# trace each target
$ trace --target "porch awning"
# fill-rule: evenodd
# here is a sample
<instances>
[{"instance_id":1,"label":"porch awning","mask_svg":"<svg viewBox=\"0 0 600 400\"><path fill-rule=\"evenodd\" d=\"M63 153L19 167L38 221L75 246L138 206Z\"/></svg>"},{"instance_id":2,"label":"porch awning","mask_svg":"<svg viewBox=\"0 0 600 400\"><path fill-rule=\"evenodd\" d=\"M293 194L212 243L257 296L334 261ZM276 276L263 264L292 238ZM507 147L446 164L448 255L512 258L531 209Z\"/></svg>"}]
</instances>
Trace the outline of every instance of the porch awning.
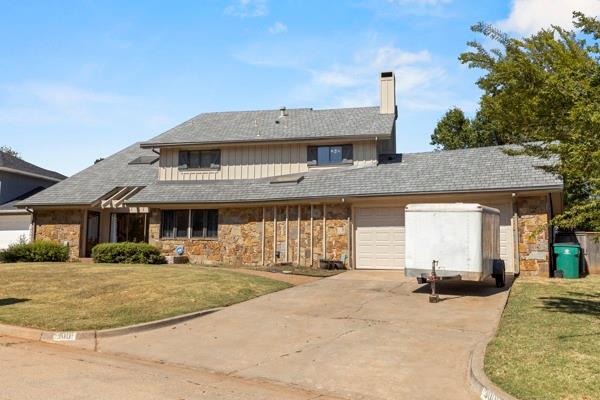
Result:
<instances>
[{"instance_id":1,"label":"porch awning","mask_svg":"<svg viewBox=\"0 0 600 400\"><path fill-rule=\"evenodd\" d=\"M126 206L124 203L127 199L133 196L145 187L143 186L126 186L124 187L117 187L112 190L97 200L92 204L92 207L98 207L107 209L120 208L125 208Z\"/></svg>"}]
</instances>

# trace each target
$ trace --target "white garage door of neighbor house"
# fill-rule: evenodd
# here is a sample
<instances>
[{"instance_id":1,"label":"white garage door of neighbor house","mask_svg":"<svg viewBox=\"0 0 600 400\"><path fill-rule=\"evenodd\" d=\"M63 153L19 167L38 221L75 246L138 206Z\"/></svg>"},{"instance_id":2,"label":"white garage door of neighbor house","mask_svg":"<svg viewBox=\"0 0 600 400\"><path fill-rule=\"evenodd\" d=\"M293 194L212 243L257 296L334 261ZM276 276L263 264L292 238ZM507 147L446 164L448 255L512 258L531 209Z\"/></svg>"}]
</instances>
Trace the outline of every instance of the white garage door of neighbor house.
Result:
<instances>
[{"instance_id":1,"label":"white garage door of neighbor house","mask_svg":"<svg viewBox=\"0 0 600 400\"><path fill-rule=\"evenodd\" d=\"M377 208L355 208L356 242L356 269L403 269L405 265L405 240L404 207L381 207ZM486 205L499 209L501 213L500 220L500 256L505 262L506 272L514 272L513 262L514 258L512 219L512 203L491 203Z\"/></svg>"},{"instance_id":2,"label":"white garage door of neighbor house","mask_svg":"<svg viewBox=\"0 0 600 400\"><path fill-rule=\"evenodd\" d=\"M404 207L395 207L393 208L359 208L355 209L356 243L356 268L371 269L403 269L405 265Z\"/></svg>"},{"instance_id":3,"label":"white garage door of neighbor house","mask_svg":"<svg viewBox=\"0 0 600 400\"><path fill-rule=\"evenodd\" d=\"M2 215L0 218L0 249L7 248L10 244L18 242L23 237L29 240L30 232L31 215Z\"/></svg>"}]
</instances>

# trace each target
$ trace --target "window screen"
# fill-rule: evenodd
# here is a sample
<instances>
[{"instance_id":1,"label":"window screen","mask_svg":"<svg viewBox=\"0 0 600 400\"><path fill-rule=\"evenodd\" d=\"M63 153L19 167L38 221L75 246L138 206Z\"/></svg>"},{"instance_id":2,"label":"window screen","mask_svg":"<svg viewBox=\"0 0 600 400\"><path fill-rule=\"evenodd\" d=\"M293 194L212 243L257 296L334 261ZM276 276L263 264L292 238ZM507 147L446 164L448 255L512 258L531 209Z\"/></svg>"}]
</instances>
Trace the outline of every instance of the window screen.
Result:
<instances>
[{"instance_id":1,"label":"window screen","mask_svg":"<svg viewBox=\"0 0 600 400\"><path fill-rule=\"evenodd\" d=\"M220 150L197 150L193 151L179 151L179 168L184 169L220 169Z\"/></svg>"},{"instance_id":2,"label":"window screen","mask_svg":"<svg viewBox=\"0 0 600 400\"><path fill-rule=\"evenodd\" d=\"M162 212L161 225L161 236L168 238L186 238L188 235L187 231L188 227L189 214L189 210L166 210Z\"/></svg>"},{"instance_id":3,"label":"window screen","mask_svg":"<svg viewBox=\"0 0 600 400\"><path fill-rule=\"evenodd\" d=\"M353 145L334 145L332 146L309 146L307 149L307 165L322 165L345 164L351 164L353 161Z\"/></svg>"},{"instance_id":4,"label":"window screen","mask_svg":"<svg viewBox=\"0 0 600 400\"><path fill-rule=\"evenodd\" d=\"M216 238L218 235L218 210L192 210L192 237L209 238Z\"/></svg>"}]
</instances>

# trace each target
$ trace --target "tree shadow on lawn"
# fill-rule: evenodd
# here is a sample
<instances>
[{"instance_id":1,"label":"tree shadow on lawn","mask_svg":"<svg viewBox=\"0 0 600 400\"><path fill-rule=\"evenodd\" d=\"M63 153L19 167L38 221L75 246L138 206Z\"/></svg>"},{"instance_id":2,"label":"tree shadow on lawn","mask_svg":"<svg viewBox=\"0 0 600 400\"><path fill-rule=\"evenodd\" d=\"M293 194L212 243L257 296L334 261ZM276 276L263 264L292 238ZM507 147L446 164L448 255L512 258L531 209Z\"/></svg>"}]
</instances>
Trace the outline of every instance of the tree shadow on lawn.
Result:
<instances>
[{"instance_id":1,"label":"tree shadow on lawn","mask_svg":"<svg viewBox=\"0 0 600 400\"><path fill-rule=\"evenodd\" d=\"M540 297L543 303L542 309L551 312L558 312L573 313L596 317L600 317L600 301L582 298L560 297ZM589 295L578 293L573 294L583 297L589 297L593 299L597 296L595 294Z\"/></svg>"},{"instance_id":2,"label":"tree shadow on lawn","mask_svg":"<svg viewBox=\"0 0 600 400\"><path fill-rule=\"evenodd\" d=\"M0 306L6 306L20 303L29 301L32 299L22 298L2 298L4 299L0 299Z\"/></svg>"}]
</instances>

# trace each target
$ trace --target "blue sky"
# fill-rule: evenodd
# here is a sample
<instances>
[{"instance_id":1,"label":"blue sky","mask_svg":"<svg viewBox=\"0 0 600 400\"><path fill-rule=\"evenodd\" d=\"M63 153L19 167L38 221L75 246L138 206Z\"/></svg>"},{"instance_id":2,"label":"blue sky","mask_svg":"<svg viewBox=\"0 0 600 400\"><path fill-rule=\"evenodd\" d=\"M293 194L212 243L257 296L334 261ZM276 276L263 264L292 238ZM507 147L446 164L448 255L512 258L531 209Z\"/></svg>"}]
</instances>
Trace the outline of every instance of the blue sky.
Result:
<instances>
[{"instance_id":1,"label":"blue sky","mask_svg":"<svg viewBox=\"0 0 600 400\"><path fill-rule=\"evenodd\" d=\"M399 113L397 135L399 152L430 151L429 138L436 122L449 107L456 105L471 113L475 110L479 93L474 84L479 73L459 64L456 57L466 49L466 41L477 38L468 28L477 21L492 22L515 35L525 35L551 23L569 24L571 8L600 15L600 0L517 0L513 1L403 0L296 1L230 0L222 1L86 1L72 2L0 1L0 144L16 148L27 161L70 175L132 143L152 137L201 112L277 108L281 106L323 108L378 105L378 71L396 70Z\"/></svg>"}]
</instances>

